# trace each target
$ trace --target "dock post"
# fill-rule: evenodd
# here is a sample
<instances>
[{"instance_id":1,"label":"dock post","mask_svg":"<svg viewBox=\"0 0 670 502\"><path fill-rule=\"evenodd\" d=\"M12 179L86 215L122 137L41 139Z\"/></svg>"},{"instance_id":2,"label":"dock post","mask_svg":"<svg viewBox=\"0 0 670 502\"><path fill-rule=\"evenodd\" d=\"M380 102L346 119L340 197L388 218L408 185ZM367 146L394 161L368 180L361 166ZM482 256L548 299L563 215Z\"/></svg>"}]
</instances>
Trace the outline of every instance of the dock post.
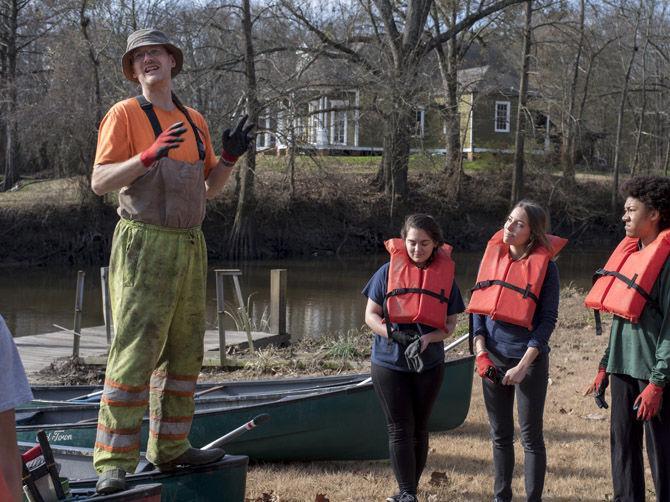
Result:
<instances>
[{"instance_id":1,"label":"dock post","mask_svg":"<svg viewBox=\"0 0 670 502\"><path fill-rule=\"evenodd\" d=\"M79 352L81 332L82 309L83 305L84 284L85 278L85 272L80 270L77 272L77 282L75 304L73 346L73 357L79 357Z\"/></svg>"},{"instance_id":2,"label":"dock post","mask_svg":"<svg viewBox=\"0 0 670 502\"><path fill-rule=\"evenodd\" d=\"M113 334L112 318L111 311L111 303L109 293L109 286L108 282L109 272L109 267L100 267L101 281L101 289L102 297L103 317L105 326L107 345L110 346Z\"/></svg>"},{"instance_id":3,"label":"dock post","mask_svg":"<svg viewBox=\"0 0 670 502\"><path fill-rule=\"evenodd\" d=\"M223 289L224 270L220 269L215 269L216 285L217 311L217 319L219 339L220 363L221 367L225 365L226 357L226 341L224 323L224 287Z\"/></svg>"},{"instance_id":4,"label":"dock post","mask_svg":"<svg viewBox=\"0 0 670 502\"><path fill-rule=\"evenodd\" d=\"M286 317L286 301L287 279L287 269L271 269L271 299L270 322L270 332L274 334L287 334Z\"/></svg>"}]
</instances>

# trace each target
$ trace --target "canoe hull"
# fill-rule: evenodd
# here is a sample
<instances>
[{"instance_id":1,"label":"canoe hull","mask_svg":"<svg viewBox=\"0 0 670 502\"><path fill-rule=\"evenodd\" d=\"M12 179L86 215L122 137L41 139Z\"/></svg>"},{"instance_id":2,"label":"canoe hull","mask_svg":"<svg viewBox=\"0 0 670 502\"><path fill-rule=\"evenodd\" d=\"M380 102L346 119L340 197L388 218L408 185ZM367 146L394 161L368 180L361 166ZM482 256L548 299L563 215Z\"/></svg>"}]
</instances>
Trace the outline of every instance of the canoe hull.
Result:
<instances>
[{"instance_id":1,"label":"canoe hull","mask_svg":"<svg viewBox=\"0 0 670 502\"><path fill-rule=\"evenodd\" d=\"M352 460L388 458L388 442L383 414L370 383L359 386L351 386L305 395L284 398L270 402L217 410L202 410L195 413L189 439L193 445L199 447L212 441L262 412L272 416L269 422L241 436L224 447L227 453L247 455L254 460L280 461L295 460ZM447 361L444 380L429 423L429 431L443 431L455 428L462 424L469 410L474 360L473 356ZM17 425L17 436L20 441L34 441L36 429L43 428L52 444L89 447L94 443L96 423L64 424ZM146 421L143 426L143 448L145 448L148 429Z\"/></svg>"},{"instance_id":2,"label":"canoe hull","mask_svg":"<svg viewBox=\"0 0 670 502\"><path fill-rule=\"evenodd\" d=\"M135 486L148 483L160 483L162 487L161 501L196 502L206 500L215 500L225 502L244 502L248 457L228 455L218 462L202 466L186 468L181 468L172 473L159 473L155 471L127 476L128 486ZM71 488L94 488L98 478L70 481Z\"/></svg>"}]
</instances>

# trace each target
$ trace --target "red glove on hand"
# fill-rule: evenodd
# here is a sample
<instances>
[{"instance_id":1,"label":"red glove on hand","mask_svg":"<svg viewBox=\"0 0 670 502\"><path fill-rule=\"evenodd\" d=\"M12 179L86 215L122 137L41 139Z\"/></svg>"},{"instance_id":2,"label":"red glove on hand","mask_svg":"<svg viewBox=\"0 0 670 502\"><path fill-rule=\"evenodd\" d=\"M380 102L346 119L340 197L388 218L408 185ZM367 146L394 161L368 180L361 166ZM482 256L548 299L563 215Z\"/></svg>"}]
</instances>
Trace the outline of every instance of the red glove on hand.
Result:
<instances>
[{"instance_id":1,"label":"red glove on hand","mask_svg":"<svg viewBox=\"0 0 670 502\"><path fill-rule=\"evenodd\" d=\"M661 407L664 388L650 382L636 399L633 408L638 410L637 417L638 419L647 421L650 420L659 413Z\"/></svg>"},{"instance_id":2,"label":"red glove on hand","mask_svg":"<svg viewBox=\"0 0 670 502\"><path fill-rule=\"evenodd\" d=\"M476 357L476 367L478 375L482 378L486 378L493 383L496 383L491 376L497 374L497 369L495 365L492 360L491 360L487 351L481 351Z\"/></svg>"},{"instance_id":3,"label":"red glove on hand","mask_svg":"<svg viewBox=\"0 0 670 502\"><path fill-rule=\"evenodd\" d=\"M183 122L177 122L169 127L167 130L162 132L151 146L140 154L140 159L143 165L148 168L156 161L168 155L169 150L178 147L180 143L184 141L180 136L186 132L186 128L183 127Z\"/></svg>"}]
</instances>

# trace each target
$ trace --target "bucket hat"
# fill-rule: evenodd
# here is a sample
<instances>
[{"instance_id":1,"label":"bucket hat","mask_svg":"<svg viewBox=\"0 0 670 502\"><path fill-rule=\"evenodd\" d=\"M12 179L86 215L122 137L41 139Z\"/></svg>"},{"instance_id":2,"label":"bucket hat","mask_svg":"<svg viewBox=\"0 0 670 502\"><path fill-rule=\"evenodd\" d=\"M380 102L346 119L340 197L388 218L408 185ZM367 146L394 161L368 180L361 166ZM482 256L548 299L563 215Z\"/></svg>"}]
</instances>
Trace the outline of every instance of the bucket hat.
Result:
<instances>
[{"instance_id":1,"label":"bucket hat","mask_svg":"<svg viewBox=\"0 0 670 502\"><path fill-rule=\"evenodd\" d=\"M127 39L127 47L122 59L122 67L124 75L127 79L134 82L138 82L137 78L133 76L132 61L132 52L139 47L150 45L162 45L174 57L176 65L171 72L172 77L176 76L181 70L183 65L183 53L179 48L172 44L164 33L154 28L144 28L136 31L130 34Z\"/></svg>"}]
</instances>

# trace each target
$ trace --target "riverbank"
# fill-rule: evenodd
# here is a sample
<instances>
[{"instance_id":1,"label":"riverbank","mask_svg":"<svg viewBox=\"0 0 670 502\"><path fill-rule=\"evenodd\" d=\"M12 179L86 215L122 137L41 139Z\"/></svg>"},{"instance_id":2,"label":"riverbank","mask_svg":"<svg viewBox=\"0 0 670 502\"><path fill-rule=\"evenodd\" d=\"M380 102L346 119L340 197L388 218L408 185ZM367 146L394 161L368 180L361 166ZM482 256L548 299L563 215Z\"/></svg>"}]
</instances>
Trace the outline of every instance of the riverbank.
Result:
<instances>
[{"instance_id":1,"label":"riverbank","mask_svg":"<svg viewBox=\"0 0 670 502\"><path fill-rule=\"evenodd\" d=\"M253 212L255 258L280 258L309 256L354 255L383 252L383 241L397 234L405 215L414 212L432 213L441 224L448 241L459 251L481 250L507 213L511 178L509 163L493 157L486 165L466 163L465 180L457 200L447 199L440 159L421 158L414 160L409 173L410 196L403 200L391 201L377 190L374 182L379 159L346 159L334 158L300 159L295 174L295 192L291 195L282 163L261 158L256 179L257 204ZM114 227L118 219L113 196L101 200L90 196L76 197L77 190L85 192L89 189L79 180L54 180L27 183L20 191L0 194L0 266L69 265L101 265L107 263ZM579 177L575 184L569 185L546 169L530 166L526 173L526 196L542 202L550 210L553 232L569 238L572 246L591 247L616 242L621 235L617 221L609 215L609 180L597 176ZM211 261L226 260L230 252L228 240L235 213L235 186L232 182L221 197L209 202L203 228Z\"/></svg>"},{"instance_id":2,"label":"riverbank","mask_svg":"<svg viewBox=\"0 0 670 502\"><path fill-rule=\"evenodd\" d=\"M592 379L607 341L607 336L595 337L592 314L583 307L584 292L567 287L562 289L557 327L551 339L550 382L545 410L545 433L548 461L544 500L560 502L586 501L597 502L610 500L612 491L609 465L608 412L597 408L592 397L582 397L582 391ZM395 482L388 461L263 463L250 466L247 482L247 500L251 502L271 502L338 501L365 502L382 500L395 491ZM419 497L422 502L471 501L490 501L493 480L488 424L481 394L481 380L473 374L473 391L469 415L462 426L451 432L432 434L428 462L420 484ZM260 351L254 356L238 354L237 359L247 361L241 369L223 372L204 370L200 378L203 382L309 374L327 374L365 371L369 366L369 331L353 330L334 341L304 341L288 349ZM514 488L517 499L523 495L523 451L517 440ZM99 382L104 375L93 370L88 381ZM647 468L648 496L653 499L653 485ZM467 323L462 317L457 332L465 332ZM464 353L466 346L461 346L453 356ZM606 332L609 327L609 319L604 319Z\"/></svg>"}]
</instances>

